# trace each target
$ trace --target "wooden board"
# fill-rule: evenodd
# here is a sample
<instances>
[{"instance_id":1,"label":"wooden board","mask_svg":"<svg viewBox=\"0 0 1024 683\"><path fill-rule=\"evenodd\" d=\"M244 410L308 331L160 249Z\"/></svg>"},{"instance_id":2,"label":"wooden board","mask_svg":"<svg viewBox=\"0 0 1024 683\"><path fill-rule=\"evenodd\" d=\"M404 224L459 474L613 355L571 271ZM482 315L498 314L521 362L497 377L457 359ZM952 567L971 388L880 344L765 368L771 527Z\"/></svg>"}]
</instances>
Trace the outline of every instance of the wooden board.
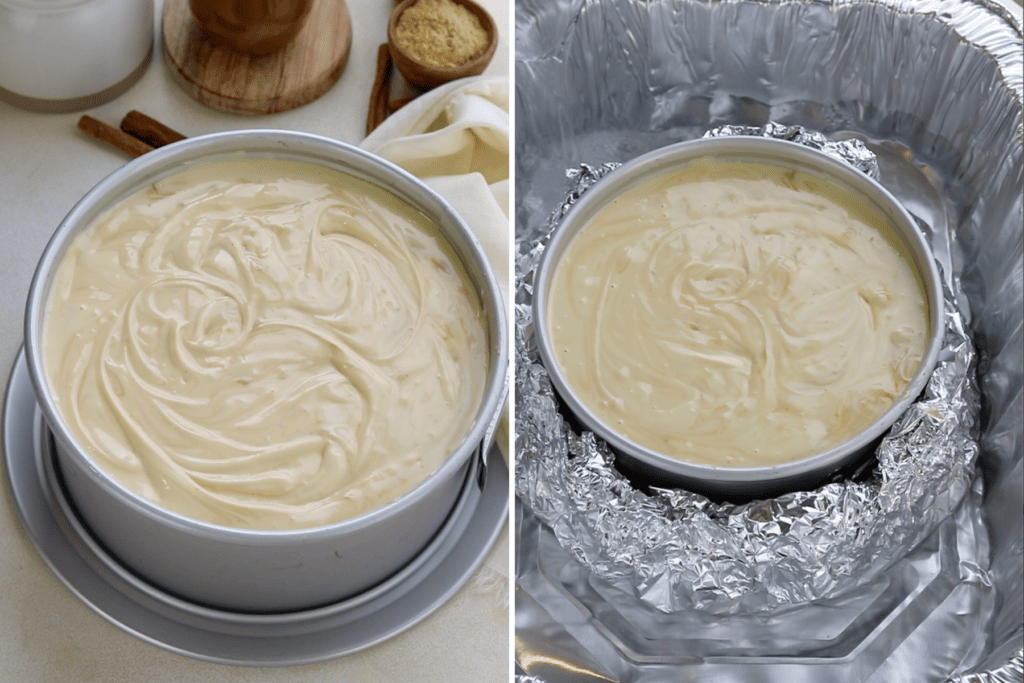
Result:
<instances>
[{"instance_id":1,"label":"wooden board","mask_svg":"<svg viewBox=\"0 0 1024 683\"><path fill-rule=\"evenodd\" d=\"M344 0L315 0L305 25L294 41L281 52L261 57L254 57L210 44L200 30L189 9L188 0L165 0L162 20L165 51L169 68L176 81L190 96L209 107L240 114L257 115L283 111L297 107L317 99L339 79L347 60L352 36L350 16Z\"/></svg>"}]
</instances>

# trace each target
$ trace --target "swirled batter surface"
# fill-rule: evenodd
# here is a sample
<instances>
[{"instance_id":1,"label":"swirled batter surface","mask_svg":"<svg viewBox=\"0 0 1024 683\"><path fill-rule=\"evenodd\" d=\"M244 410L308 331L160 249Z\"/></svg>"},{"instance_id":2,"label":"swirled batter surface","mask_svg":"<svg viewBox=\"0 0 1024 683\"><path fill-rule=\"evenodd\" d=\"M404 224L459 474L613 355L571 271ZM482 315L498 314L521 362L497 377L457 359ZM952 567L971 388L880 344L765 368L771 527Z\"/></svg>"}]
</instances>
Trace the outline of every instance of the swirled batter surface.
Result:
<instances>
[{"instance_id":1,"label":"swirled batter surface","mask_svg":"<svg viewBox=\"0 0 1024 683\"><path fill-rule=\"evenodd\" d=\"M885 237L892 229L861 200L811 176L761 164L704 160L633 187L599 210L571 241L554 273L549 298L549 330L559 364L575 393L601 420L633 442L680 460L726 467L764 466L799 459L842 443L867 427L888 409L914 375L926 345L927 310L921 286L907 260Z\"/></svg>"},{"instance_id":2,"label":"swirled batter surface","mask_svg":"<svg viewBox=\"0 0 1024 683\"><path fill-rule=\"evenodd\" d=\"M62 417L96 463L126 486L170 510L207 522L246 528L275 529L311 527L353 517L398 498L430 475L465 438L481 401L487 370L487 339L478 300L434 224L396 197L350 175L305 164L267 160L210 163L161 181L117 206L76 238L61 263L52 288L44 330L46 371Z\"/></svg>"}]
</instances>

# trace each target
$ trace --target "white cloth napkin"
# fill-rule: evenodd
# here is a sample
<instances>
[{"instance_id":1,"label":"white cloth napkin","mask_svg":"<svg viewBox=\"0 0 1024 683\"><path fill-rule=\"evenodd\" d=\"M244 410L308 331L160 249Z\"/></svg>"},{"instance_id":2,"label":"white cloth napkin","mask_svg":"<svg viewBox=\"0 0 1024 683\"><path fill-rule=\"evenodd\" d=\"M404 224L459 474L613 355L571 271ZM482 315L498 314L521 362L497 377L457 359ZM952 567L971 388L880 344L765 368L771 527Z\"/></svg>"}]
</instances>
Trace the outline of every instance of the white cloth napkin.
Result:
<instances>
[{"instance_id":1,"label":"white cloth napkin","mask_svg":"<svg viewBox=\"0 0 1024 683\"><path fill-rule=\"evenodd\" d=\"M507 77L480 76L452 82L421 95L387 119L362 142L363 148L395 163L418 177L444 197L467 222L481 243L501 287L507 311L510 311L509 284L509 196L509 83Z\"/></svg>"},{"instance_id":2,"label":"white cloth napkin","mask_svg":"<svg viewBox=\"0 0 1024 683\"><path fill-rule=\"evenodd\" d=\"M418 177L444 197L466 221L480 242L498 281L505 304L507 320L511 320L509 237L510 196L509 161L509 82L506 76L480 76L454 81L425 93L388 118L363 141L361 147L398 165ZM508 463L508 406L495 439Z\"/></svg>"},{"instance_id":3,"label":"white cloth napkin","mask_svg":"<svg viewBox=\"0 0 1024 683\"><path fill-rule=\"evenodd\" d=\"M510 311L509 199L509 82L507 77L481 76L452 82L421 95L388 118L363 141L361 147L398 165L418 177L445 198L470 226L483 248L499 283L508 316ZM473 590L491 596L507 610L509 579L508 523L504 531L470 584ZM507 406L495 440L508 463L509 410Z\"/></svg>"}]
</instances>

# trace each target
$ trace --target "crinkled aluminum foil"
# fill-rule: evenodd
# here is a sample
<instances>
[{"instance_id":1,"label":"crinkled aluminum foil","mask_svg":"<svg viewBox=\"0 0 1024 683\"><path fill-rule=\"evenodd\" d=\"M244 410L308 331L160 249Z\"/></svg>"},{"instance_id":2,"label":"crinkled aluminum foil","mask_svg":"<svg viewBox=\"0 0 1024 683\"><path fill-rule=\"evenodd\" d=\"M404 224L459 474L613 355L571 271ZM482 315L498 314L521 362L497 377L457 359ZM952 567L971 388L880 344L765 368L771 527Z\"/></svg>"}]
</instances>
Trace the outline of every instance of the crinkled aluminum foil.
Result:
<instances>
[{"instance_id":1,"label":"crinkled aluminum foil","mask_svg":"<svg viewBox=\"0 0 1024 683\"><path fill-rule=\"evenodd\" d=\"M860 140L851 140L831 141L819 132L809 131L801 126L785 126L771 121L762 126L724 126L713 129L704 134L704 138L746 135L781 139L801 144L819 150L828 155L848 163L875 180L880 179L877 158Z\"/></svg>"},{"instance_id":2,"label":"crinkled aluminum foil","mask_svg":"<svg viewBox=\"0 0 1024 683\"><path fill-rule=\"evenodd\" d=\"M1019 649L1007 663L992 670L964 675L949 679L949 683L1020 683L1024 678L1024 653ZM527 683L543 683L541 680Z\"/></svg>"},{"instance_id":3,"label":"crinkled aluminum foil","mask_svg":"<svg viewBox=\"0 0 1024 683\"><path fill-rule=\"evenodd\" d=\"M693 608L734 615L774 609L778 605L822 600L864 584L927 537L961 501L973 477L978 448L972 433L980 404L973 378L974 349L952 297L947 292L944 350L922 398L896 423L877 451L877 467L866 482L844 479L820 488L741 505L717 504L688 490L651 489L651 496L637 490L614 468L614 457L601 440L588 431L577 435L560 420L545 369L526 345L533 324L524 280L543 252L543 243L519 263L516 332L517 359L517 491L565 548L610 584L667 613ZM876 156L858 140L831 142L818 133L770 123L762 127L723 127L704 136L753 135L782 138L811 146L877 177ZM564 205L550 216L552 229L581 194L614 165L584 167L568 172L570 188Z\"/></svg>"},{"instance_id":4,"label":"crinkled aluminum foil","mask_svg":"<svg viewBox=\"0 0 1024 683\"><path fill-rule=\"evenodd\" d=\"M713 680L717 682L828 683L911 681L990 683L1024 680L1021 652L1024 639L1024 424L1024 345L1024 247L1021 227L1024 222L1024 58L1020 20L989 0L723 0L516 0L516 249L522 264L518 314L529 314L531 251L543 242L549 215L563 201L563 173L584 163L623 162L668 144L698 137L723 125L760 126L771 120L822 132L829 140L861 139L877 154L882 182L916 218L929 239L949 289L962 291L957 303L977 347L977 382L982 396L976 476L962 504L915 550L865 585L826 601L786 606L735 618L693 608L667 615L607 584L562 547L521 496L517 501L516 672L550 681ZM558 413L541 407L551 399L542 367L520 365L518 404L552 418L526 425L517 442L567 453L568 445ZM536 360L529 336L519 340L520 363Z\"/></svg>"}]
</instances>

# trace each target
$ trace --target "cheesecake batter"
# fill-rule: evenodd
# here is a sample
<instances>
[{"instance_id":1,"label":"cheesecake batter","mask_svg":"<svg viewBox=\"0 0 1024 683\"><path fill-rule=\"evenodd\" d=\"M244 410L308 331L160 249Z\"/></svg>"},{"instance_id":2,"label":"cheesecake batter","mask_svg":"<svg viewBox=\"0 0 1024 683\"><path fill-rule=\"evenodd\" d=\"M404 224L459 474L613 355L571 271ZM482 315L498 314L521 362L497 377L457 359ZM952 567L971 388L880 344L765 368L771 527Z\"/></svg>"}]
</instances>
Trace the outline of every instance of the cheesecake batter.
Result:
<instances>
[{"instance_id":1,"label":"cheesecake batter","mask_svg":"<svg viewBox=\"0 0 1024 683\"><path fill-rule=\"evenodd\" d=\"M203 521L240 528L279 529L313 527L357 516L398 498L428 477L464 441L482 399L487 370L487 341L480 304L459 264L431 221L393 195L353 176L311 165L274 160L234 160L203 165L159 182L121 203L75 239L55 276L45 322L45 369L62 417L97 466L134 491L169 510Z\"/></svg>"},{"instance_id":2,"label":"cheesecake batter","mask_svg":"<svg viewBox=\"0 0 1024 683\"><path fill-rule=\"evenodd\" d=\"M704 159L633 187L599 210L575 236L553 274L547 324L559 364L574 393L607 425L637 444L682 461L725 467L765 466L800 459L838 445L865 429L893 404L914 375L927 343L928 315L922 287L884 218L862 201L816 177L767 165Z\"/></svg>"}]
</instances>

